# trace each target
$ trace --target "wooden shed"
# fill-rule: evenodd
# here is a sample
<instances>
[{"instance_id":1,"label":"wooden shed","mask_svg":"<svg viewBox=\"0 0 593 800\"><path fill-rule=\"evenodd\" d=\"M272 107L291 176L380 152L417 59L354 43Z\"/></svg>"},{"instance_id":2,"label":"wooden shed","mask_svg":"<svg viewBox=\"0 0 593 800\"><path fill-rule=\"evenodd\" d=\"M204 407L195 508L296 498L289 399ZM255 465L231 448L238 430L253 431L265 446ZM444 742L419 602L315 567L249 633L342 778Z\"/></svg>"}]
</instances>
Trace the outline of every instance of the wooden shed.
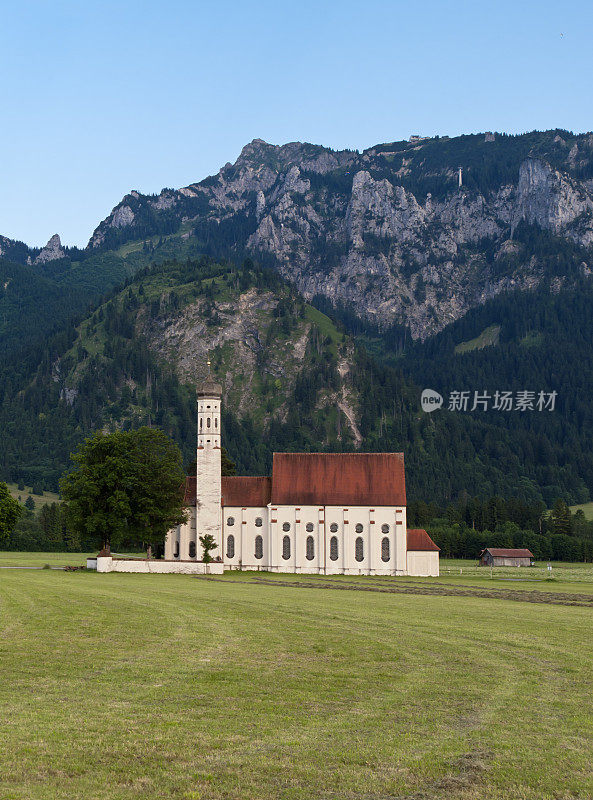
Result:
<instances>
[{"instance_id":1,"label":"wooden shed","mask_svg":"<svg viewBox=\"0 0 593 800\"><path fill-rule=\"evenodd\" d=\"M532 566L534 557L530 550L523 548L486 548L480 554L480 566Z\"/></svg>"}]
</instances>

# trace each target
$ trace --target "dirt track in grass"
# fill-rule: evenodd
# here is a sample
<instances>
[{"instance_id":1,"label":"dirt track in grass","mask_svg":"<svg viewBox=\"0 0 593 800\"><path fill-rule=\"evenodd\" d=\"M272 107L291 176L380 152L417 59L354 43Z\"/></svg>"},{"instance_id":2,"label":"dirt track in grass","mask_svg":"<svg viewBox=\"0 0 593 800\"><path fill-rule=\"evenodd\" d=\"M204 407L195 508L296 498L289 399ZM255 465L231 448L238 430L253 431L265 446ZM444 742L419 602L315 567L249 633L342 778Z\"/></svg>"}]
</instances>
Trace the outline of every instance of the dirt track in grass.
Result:
<instances>
[{"instance_id":1,"label":"dirt track in grass","mask_svg":"<svg viewBox=\"0 0 593 800\"><path fill-rule=\"evenodd\" d=\"M233 580L234 583L259 584L270 586L310 589L320 589L399 594L484 598L555 605L588 607L593 609L593 595L527 590L500 589L492 590L476 587L460 587L447 585L403 584L392 586L373 586L360 582L346 584L337 580L327 579L311 581L295 581L254 577L248 580ZM228 579L211 576L195 576L199 580L228 582Z\"/></svg>"}]
</instances>

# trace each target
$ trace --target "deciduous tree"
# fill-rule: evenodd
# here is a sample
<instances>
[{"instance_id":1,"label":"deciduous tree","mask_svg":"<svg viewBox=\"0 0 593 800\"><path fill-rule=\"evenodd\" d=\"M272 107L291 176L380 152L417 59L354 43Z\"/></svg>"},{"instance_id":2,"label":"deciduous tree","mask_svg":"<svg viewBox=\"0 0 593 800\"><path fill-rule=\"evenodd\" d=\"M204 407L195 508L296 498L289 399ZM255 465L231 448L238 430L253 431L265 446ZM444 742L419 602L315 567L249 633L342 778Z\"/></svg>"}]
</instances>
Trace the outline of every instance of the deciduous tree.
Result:
<instances>
[{"instance_id":1,"label":"deciduous tree","mask_svg":"<svg viewBox=\"0 0 593 800\"><path fill-rule=\"evenodd\" d=\"M62 495L67 502L70 526L84 539L92 538L99 547L147 546L149 550L153 545L163 541L168 530L185 520L182 488L184 481L181 453L175 444L160 430L143 427L138 430L106 434L99 432L88 438L72 457L76 468L61 480Z\"/></svg>"},{"instance_id":2,"label":"deciduous tree","mask_svg":"<svg viewBox=\"0 0 593 800\"><path fill-rule=\"evenodd\" d=\"M18 502L11 496L5 483L0 482L0 546L4 546L8 543L10 534L14 527L22 512L22 508Z\"/></svg>"}]
</instances>

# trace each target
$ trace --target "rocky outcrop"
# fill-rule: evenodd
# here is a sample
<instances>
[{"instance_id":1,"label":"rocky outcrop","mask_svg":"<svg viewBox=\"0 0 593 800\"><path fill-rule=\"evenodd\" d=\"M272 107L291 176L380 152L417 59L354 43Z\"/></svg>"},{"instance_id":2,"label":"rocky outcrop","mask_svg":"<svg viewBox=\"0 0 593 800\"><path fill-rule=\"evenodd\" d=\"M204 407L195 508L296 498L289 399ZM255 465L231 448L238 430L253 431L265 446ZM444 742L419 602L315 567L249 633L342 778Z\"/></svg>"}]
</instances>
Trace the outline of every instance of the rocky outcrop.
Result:
<instances>
[{"instance_id":1,"label":"rocky outcrop","mask_svg":"<svg viewBox=\"0 0 593 800\"><path fill-rule=\"evenodd\" d=\"M62 247L60 237L58 234L53 234L47 243L34 260L34 264L42 264L63 258L66 254L65 250Z\"/></svg>"},{"instance_id":2,"label":"rocky outcrop","mask_svg":"<svg viewBox=\"0 0 593 800\"><path fill-rule=\"evenodd\" d=\"M522 219L560 235L565 232L578 242L586 246L593 244L593 200L588 191L580 187L577 183L539 159L530 158L521 164L516 196L514 223ZM581 219L584 224L582 230L574 224Z\"/></svg>"},{"instance_id":3,"label":"rocky outcrop","mask_svg":"<svg viewBox=\"0 0 593 800\"><path fill-rule=\"evenodd\" d=\"M220 242L216 252L263 254L308 300L318 294L352 309L383 327L394 323L409 326L414 337L424 338L465 313L469 308L509 288L527 288L539 284L548 266L528 248L513 246L515 234L522 221L583 247L581 274L590 274L593 264L589 249L593 247L593 177L593 138L554 131L525 137L477 137L379 145L364 152L341 151L295 142L276 147L257 138L244 147L235 163L225 165L217 175L178 191L164 190L156 199L131 192L96 231L89 246L101 247L110 228L133 238L135 229L170 233L173 218L185 226L182 235L188 237L188 221L213 231L237 230L235 237ZM464 186L458 187L458 166L466 160ZM481 167L489 159L490 173ZM236 227L223 224L238 219ZM160 219L168 224L159 229Z\"/></svg>"}]
</instances>

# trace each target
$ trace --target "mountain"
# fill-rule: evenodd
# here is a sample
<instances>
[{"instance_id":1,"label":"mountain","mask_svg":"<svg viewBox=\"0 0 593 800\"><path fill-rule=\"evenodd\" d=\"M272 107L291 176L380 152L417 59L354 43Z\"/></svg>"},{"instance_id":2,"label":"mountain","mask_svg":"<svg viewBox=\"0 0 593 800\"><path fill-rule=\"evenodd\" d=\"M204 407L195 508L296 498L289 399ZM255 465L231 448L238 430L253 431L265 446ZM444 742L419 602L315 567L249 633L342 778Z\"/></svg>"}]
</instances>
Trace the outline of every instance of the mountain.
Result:
<instances>
[{"instance_id":1,"label":"mountain","mask_svg":"<svg viewBox=\"0 0 593 800\"><path fill-rule=\"evenodd\" d=\"M593 457L586 449L593 433L593 334L591 272L593 237L593 136L553 131L518 136L468 136L379 145L361 153L296 143L276 147L256 139L215 176L178 190L165 189L156 197L131 191L98 226L85 249L64 247L56 233L41 250L0 237L0 476L55 488L72 450L94 429L157 424L181 445L188 467L194 457L195 419L192 391L209 356L224 387L224 432L230 455L244 474L267 474L272 450L405 450L411 498L443 502L463 494L508 496L550 505L556 497L584 503L593 493ZM508 389L558 391L555 414L421 412L420 393L424 387L441 392Z\"/></svg>"},{"instance_id":2,"label":"mountain","mask_svg":"<svg viewBox=\"0 0 593 800\"><path fill-rule=\"evenodd\" d=\"M178 236L197 239L202 250L216 256L241 257L245 252L274 267L309 300L319 295L336 305L353 305L360 316L383 326L396 324L409 327L413 338L426 338L489 298L509 289L529 289L551 280L557 287L569 284L577 274L591 274L593 235L593 135L553 131L516 136L478 135L379 145L360 153L298 143L275 146L256 139L244 148L234 165L227 164L217 175L179 190L165 189L156 197L132 191L96 229L89 243L90 250L114 247L143 236ZM543 231L547 246L535 253L531 239Z\"/></svg>"},{"instance_id":3,"label":"mountain","mask_svg":"<svg viewBox=\"0 0 593 800\"><path fill-rule=\"evenodd\" d=\"M357 449L406 452L409 496L443 502L462 493L514 496L532 503L560 495L576 500L586 500L593 471L585 445L576 445L571 427L567 443L558 438L558 431L541 425L547 418L531 419L532 428L502 426L495 420L445 411L432 416L421 412L419 400L425 346L419 342L405 357L395 357L386 347L381 359L371 356L365 346L308 303L277 273L247 260L240 267L203 257L197 260L171 261L145 268L99 303L80 321L48 339L39 355L0 375L0 428L3 432L0 472L13 480L56 489L58 478L67 466L69 453L93 430L157 424L181 445L188 469L195 457L195 385L203 376L207 357L224 390L223 434L226 448L242 474L266 474L270 471L272 451L353 451ZM543 458L531 457L539 447Z\"/></svg>"}]
</instances>

